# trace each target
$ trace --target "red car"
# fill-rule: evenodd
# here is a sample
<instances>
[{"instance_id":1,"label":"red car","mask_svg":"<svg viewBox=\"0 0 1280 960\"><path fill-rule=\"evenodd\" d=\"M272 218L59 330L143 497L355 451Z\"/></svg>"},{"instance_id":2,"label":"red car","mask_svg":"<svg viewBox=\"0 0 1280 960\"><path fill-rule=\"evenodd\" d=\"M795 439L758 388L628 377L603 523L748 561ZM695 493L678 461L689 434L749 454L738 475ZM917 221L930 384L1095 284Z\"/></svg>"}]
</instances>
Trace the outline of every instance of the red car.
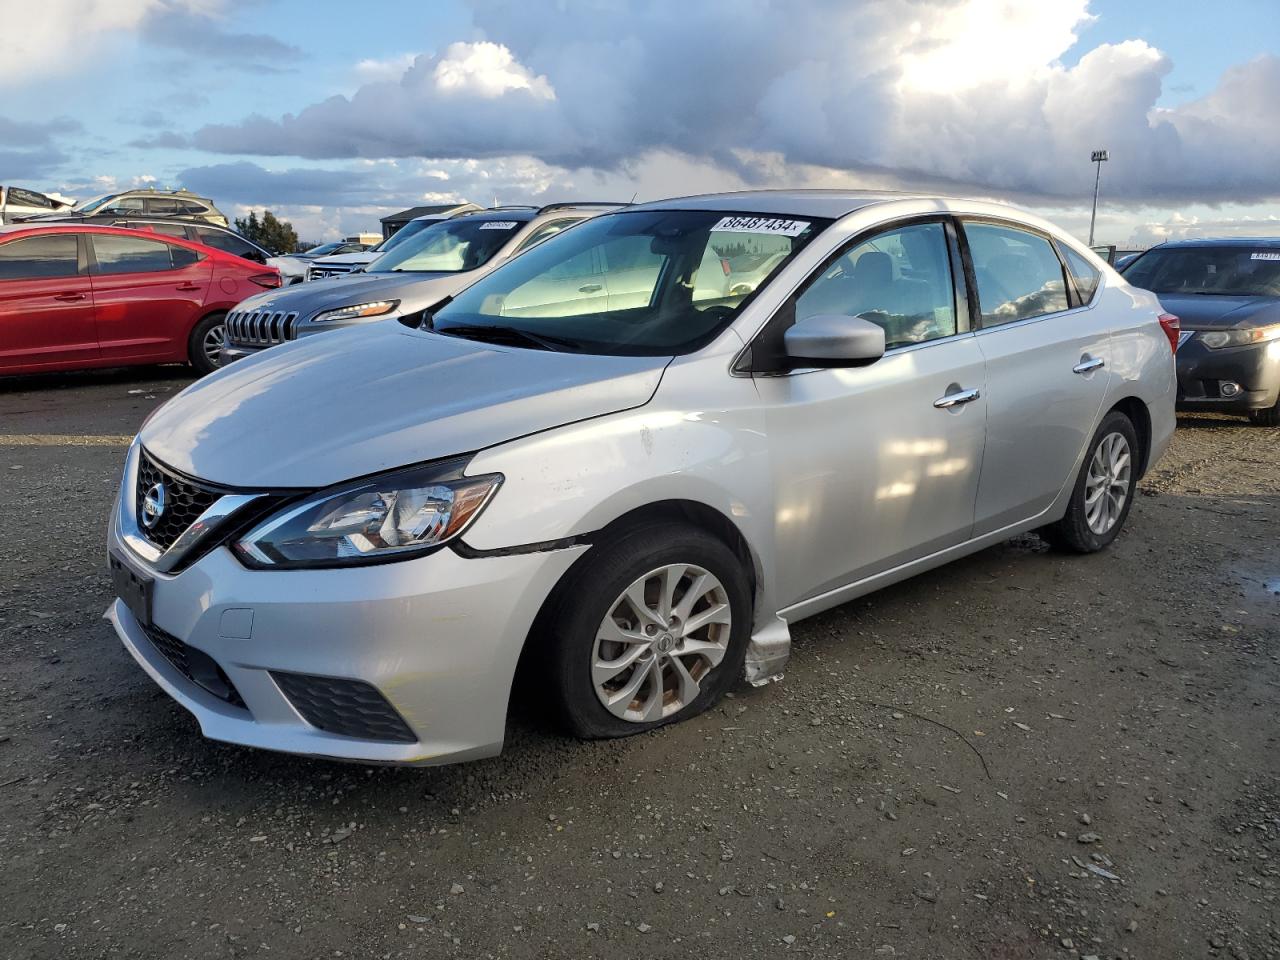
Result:
<instances>
[{"instance_id":1,"label":"red car","mask_svg":"<svg viewBox=\"0 0 1280 960\"><path fill-rule=\"evenodd\" d=\"M217 368L226 311L248 296L280 285L279 272L211 247L178 238L106 226L35 224L0 227L0 375L5 374L188 361L202 374Z\"/></svg>"}]
</instances>

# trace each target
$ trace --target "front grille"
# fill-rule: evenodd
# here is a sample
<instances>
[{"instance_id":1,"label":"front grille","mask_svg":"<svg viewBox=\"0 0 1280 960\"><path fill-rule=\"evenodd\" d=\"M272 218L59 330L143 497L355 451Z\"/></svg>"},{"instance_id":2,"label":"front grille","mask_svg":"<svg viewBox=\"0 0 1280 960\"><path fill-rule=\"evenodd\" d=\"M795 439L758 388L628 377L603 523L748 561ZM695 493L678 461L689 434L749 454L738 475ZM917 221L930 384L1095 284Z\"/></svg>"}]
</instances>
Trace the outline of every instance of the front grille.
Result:
<instances>
[{"instance_id":1,"label":"front grille","mask_svg":"<svg viewBox=\"0 0 1280 960\"><path fill-rule=\"evenodd\" d=\"M232 705L243 708L245 703L225 673L211 657L154 625L145 625L143 629L148 639L159 653L182 675L208 692Z\"/></svg>"},{"instance_id":2,"label":"front grille","mask_svg":"<svg viewBox=\"0 0 1280 960\"><path fill-rule=\"evenodd\" d=\"M354 270L356 265L349 265L334 264L330 265L314 265L307 268L306 280L312 280L323 279L347 274Z\"/></svg>"},{"instance_id":3,"label":"front grille","mask_svg":"<svg viewBox=\"0 0 1280 960\"><path fill-rule=\"evenodd\" d=\"M167 550L196 519L223 494L220 490L199 483L169 470L142 450L139 459L135 504L136 516L143 535L158 547ZM159 484L164 484L164 508L154 526L148 528L144 522L144 503L149 491Z\"/></svg>"},{"instance_id":4,"label":"front grille","mask_svg":"<svg viewBox=\"0 0 1280 960\"><path fill-rule=\"evenodd\" d=\"M302 717L311 725L326 732L367 740L402 742L415 742L417 738L399 714L373 685L356 680L272 671L271 676Z\"/></svg>"},{"instance_id":5,"label":"front grille","mask_svg":"<svg viewBox=\"0 0 1280 960\"><path fill-rule=\"evenodd\" d=\"M227 315L225 327L225 338L229 344L263 347L282 343L296 338L297 312L262 310L234 310Z\"/></svg>"}]
</instances>

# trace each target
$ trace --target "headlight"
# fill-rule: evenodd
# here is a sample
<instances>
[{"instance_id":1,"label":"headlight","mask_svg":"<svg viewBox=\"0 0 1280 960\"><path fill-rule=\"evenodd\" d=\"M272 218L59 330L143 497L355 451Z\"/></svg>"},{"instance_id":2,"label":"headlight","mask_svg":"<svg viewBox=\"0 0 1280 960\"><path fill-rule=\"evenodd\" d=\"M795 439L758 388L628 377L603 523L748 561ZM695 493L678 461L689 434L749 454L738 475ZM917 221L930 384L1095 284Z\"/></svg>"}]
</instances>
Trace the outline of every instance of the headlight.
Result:
<instances>
[{"instance_id":1,"label":"headlight","mask_svg":"<svg viewBox=\"0 0 1280 960\"><path fill-rule=\"evenodd\" d=\"M285 508L257 525L235 544L236 553L251 566L276 568L349 566L400 559L425 553L460 535L479 514L503 480L500 474L463 477L468 458L398 471L322 491Z\"/></svg>"},{"instance_id":2,"label":"headlight","mask_svg":"<svg viewBox=\"0 0 1280 960\"><path fill-rule=\"evenodd\" d=\"M1199 341L1210 349L1215 349L1280 339L1280 323L1259 327L1242 329L1203 331L1198 334Z\"/></svg>"},{"instance_id":3,"label":"headlight","mask_svg":"<svg viewBox=\"0 0 1280 960\"><path fill-rule=\"evenodd\" d=\"M312 318L315 322L365 318L380 316L390 313L399 306L399 300L383 300L347 306L324 311Z\"/></svg>"}]
</instances>

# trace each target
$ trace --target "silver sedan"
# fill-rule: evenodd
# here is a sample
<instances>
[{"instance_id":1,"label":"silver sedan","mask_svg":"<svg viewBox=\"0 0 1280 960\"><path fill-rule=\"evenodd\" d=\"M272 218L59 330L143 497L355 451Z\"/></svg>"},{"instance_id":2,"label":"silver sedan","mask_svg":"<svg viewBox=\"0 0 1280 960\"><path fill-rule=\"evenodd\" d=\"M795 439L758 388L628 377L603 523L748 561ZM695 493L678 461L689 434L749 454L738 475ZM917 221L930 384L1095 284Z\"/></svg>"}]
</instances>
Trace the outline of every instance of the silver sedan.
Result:
<instances>
[{"instance_id":1,"label":"silver sedan","mask_svg":"<svg viewBox=\"0 0 1280 960\"><path fill-rule=\"evenodd\" d=\"M1138 478L1163 454L1174 428L1176 318L1052 224L1000 204L933 198L805 191L740 193L665 201L604 214L527 252L433 309L268 350L194 384L151 416L130 449L108 543L118 597L107 616L141 666L216 739L283 751L384 762L439 763L498 753L513 684L527 683L581 737L623 736L699 714L738 681L761 683L782 675L790 651L790 628L801 619L1028 530L1076 553L1104 549L1124 527ZM760 264L750 283L726 282L741 263Z\"/></svg>"}]
</instances>

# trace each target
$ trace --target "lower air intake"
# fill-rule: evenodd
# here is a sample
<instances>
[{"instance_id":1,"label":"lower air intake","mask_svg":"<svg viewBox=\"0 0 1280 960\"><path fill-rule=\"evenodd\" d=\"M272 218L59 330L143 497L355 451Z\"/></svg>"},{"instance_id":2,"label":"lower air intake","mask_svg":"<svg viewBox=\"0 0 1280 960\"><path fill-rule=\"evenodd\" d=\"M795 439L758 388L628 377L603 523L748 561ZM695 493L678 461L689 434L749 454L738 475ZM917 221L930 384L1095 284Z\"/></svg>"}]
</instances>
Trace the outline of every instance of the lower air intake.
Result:
<instances>
[{"instance_id":1,"label":"lower air intake","mask_svg":"<svg viewBox=\"0 0 1280 960\"><path fill-rule=\"evenodd\" d=\"M357 680L272 671L271 677L306 722L325 732L366 740L412 743L418 740L403 719L375 687L367 683Z\"/></svg>"}]
</instances>

